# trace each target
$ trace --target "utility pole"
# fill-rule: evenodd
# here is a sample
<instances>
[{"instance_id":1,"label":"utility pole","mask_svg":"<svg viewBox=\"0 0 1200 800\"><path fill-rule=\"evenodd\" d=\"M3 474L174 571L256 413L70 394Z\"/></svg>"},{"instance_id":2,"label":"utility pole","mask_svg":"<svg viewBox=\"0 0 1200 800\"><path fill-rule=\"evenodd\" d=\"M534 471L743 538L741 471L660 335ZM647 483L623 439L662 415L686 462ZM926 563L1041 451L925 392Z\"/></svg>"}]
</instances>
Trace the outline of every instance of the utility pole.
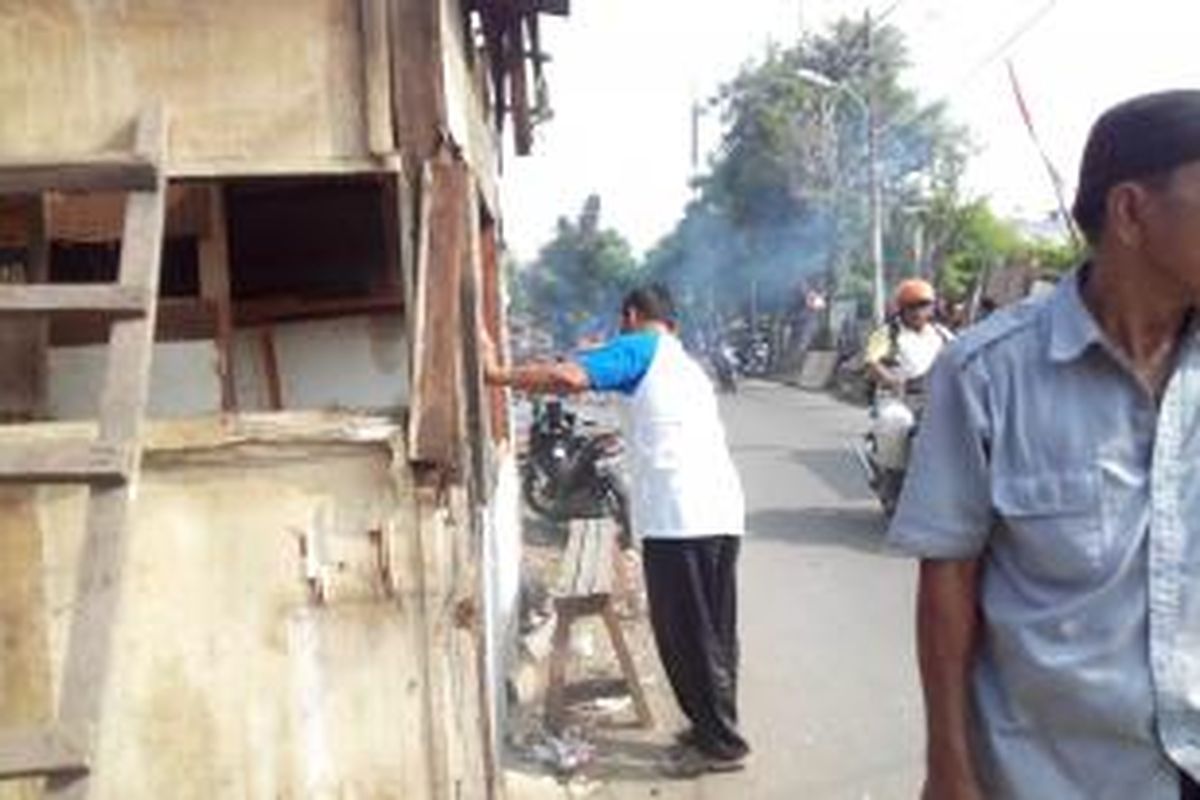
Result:
<instances>
[{"instance_id":1,"label":"utility pole","mask_svg":"<svg viewBox=\"0 0 1200 800\"><path fill-rule=\"evenodd\" d=\"M866 90L866 105L871 235L870 240L873 271L873 319L876 324L882 324L886 314L886 293L884 267L882 189L879 165L877 115L875 104L875 69L873 23L869 7L864 14L867 83Z\"/></svg>"}]
</instances>

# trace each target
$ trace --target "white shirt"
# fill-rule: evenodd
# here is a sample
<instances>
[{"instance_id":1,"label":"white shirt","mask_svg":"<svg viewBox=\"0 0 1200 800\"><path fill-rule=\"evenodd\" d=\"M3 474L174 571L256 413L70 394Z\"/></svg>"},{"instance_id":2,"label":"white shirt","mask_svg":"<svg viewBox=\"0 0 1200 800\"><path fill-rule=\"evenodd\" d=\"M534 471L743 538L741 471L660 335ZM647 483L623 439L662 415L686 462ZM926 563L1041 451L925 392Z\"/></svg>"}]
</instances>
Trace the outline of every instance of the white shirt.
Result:
<instances>
[{"instance_id":1,"label":"white shirt","mask_svg":"<svg viewBox=\"0 0 1200 800\"><path fill-rule=\"evenodd\" d=\"M652 363L633 394L626 399L626 438L629 448L631 476L631 513L635 534L645 538L686 538L719 535L742 535L745 527L744 499L741 484L729 452L712 385L700 366L687 355L676 336L660 335Z\"/></svg>"}]
</instances>

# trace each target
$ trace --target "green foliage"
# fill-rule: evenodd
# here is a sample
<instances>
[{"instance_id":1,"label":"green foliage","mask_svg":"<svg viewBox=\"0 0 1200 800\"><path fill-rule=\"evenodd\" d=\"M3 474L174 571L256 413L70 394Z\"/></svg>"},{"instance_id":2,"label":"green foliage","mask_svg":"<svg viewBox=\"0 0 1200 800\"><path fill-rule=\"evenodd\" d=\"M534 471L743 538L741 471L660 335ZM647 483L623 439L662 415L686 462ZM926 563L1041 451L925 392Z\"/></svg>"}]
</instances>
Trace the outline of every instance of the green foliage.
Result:
<instances>
[{"instance_id":1,"label":"green foliage","mask_svg":"<svg viewBox=\"0 0 1200 800\"><path fill-rule=\"evenodd\" d=\"M552 333L558 347L570 347L589 327L600 327L617 317L621 297L638 279L639 265L627 240L619 232L601 226L601 202L598 196L590 195L575 219L559 218L555 237L544 246L535 261L516 269L514 283L514 311L528 317L541 328Z\"/></svg>"},{"instance_id":2,"label":"green foliage","mask_svg":"<svg viewBox=\"0 0 1200 800\"><path fill-rule=\"evenodd\" d=\"M880 178L889 208L903 208L920 202L932 192L955 195L968 150L964 132L949 122L942 107L924 104L900 82L908 61L902 33L887 25L868 32L863 21L843 19L821 35L808 36L786 48L771 48L760 62L746 66L712 100L725 128L720 148L697 183L698 195L679 225L648 255L647 272L676 286L679 294L704 308L692 312L726 317L741 314L752 301L760 311L784 310L796 301L798 285L816 275L844 294L871 286L859 273L868 266L869 216L868 101L875 123ZM901 264L911 235L901 226L890 226L885 245L889 263Z\"/></svg>"}]
</instances>

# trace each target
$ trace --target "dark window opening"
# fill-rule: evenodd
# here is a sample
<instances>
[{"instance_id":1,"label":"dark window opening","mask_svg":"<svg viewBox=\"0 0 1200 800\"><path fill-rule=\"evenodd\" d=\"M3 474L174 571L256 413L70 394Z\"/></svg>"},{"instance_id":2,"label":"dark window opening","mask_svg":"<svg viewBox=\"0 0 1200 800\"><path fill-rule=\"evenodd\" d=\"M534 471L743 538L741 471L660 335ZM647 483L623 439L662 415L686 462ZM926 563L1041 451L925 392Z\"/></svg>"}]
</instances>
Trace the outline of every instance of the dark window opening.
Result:
<instances>
[{"instance_id":1,"label":"dark window opening","mask_svg":"<svg viewBox=\"0 0 1200 800\"><path fill-rule=\"evenodd\" d=\"M55 283L104 283L117 281L120 252L120 243L83 243L54 241L51 246L50 267L50 282ZM159 295L165 298L195 297L199 295L199 266L197 241L192 237L171 237L165 240L162 256Z\"/></svg>"},{"instance_id":2,"label":"dark window opening","mask_svg":"<svg viewBox=\"0 0 1200 800\"><path fill-rule=\"evenodd\" d=\"M331 179L319 181L276 180L228 184L226 202L232 294L235 301L279 297L319 300L360 297L376 294L395 294L400 274L389 275L384 220L383 186L375 180Z\"/></svg>"}]
</instances>

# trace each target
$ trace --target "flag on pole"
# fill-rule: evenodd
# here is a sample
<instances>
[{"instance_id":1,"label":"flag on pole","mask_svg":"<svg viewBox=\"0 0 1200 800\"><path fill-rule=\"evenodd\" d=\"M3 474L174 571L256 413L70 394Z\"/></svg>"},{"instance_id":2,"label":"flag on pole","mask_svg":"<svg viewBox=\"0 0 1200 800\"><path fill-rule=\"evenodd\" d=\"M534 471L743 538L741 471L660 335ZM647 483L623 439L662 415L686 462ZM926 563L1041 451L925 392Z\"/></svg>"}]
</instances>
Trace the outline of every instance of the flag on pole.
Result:
<instances>
[{"instance_id":1,"label":"flag on pole","mask_svg":"<svg viewBox=\"0 0 1200 800\"><path fill-rule=\"evenodd\" d=\"M1068 211L1065 196L1064 182L1045 149L1037 133L1030 110L1025 100L1012 59L1006 59L1006 63L1009 79L1020 114L1031 139L1039 154L1051 182L1059 207L1059 211L1073 243L1079 247L1080 240L1071 216Z\"/></svg>"}]
</instances>

